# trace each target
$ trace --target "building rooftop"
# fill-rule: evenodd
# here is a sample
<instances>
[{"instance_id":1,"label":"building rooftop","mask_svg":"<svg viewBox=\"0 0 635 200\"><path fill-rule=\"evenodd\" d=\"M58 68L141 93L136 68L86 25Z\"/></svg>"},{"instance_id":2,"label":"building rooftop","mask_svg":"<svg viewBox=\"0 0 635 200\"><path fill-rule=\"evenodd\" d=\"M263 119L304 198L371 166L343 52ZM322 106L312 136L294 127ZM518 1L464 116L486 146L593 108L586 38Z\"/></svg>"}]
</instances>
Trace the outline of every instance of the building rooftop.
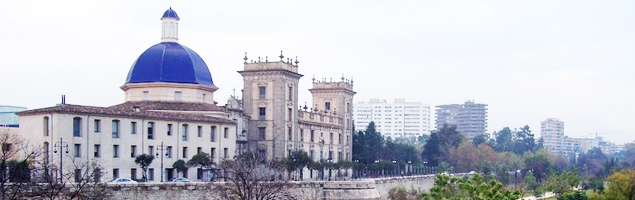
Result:
<instances>
[{"instance_id":1,"label":"building rooftop","mask_svg":"<svg viewBox=\"0 0 635 200\"><path fill-rule=\"evenodd\" d=\"M207 122L230 123L234 123L233 121L226 119L217 117L213 117L202 114L194 113L188 113L168 112L171 111L215 111L226 112L225 108L216 106L211 104L200 103L178 102L146 101L140 102L129 102L109 107L88 106L67 104L61 104L56 106L25 111L17 113L20 116L47 113L57 113L107 115L134 118L140 118L162 120L177 120L192 121Z\"/></svg>"}]
</instances>

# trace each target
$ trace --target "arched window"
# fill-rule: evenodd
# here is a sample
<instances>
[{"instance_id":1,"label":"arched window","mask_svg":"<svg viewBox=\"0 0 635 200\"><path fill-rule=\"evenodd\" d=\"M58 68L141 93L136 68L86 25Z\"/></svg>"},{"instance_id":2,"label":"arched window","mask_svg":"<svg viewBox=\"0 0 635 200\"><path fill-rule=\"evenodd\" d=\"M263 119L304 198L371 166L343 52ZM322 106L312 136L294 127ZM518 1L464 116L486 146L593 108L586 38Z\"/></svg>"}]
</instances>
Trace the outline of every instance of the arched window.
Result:
<instances>
[{"instance_id":1,"label":"arched window","mask_svg":"<svg viewBox=\"0 0 635 200\"><path fill-rule=\"evenodd\" d=\"M187 141L188 139L188 124L183 124L182 127L183 127L182 131L183 129L182 134L182 141Z\"/></svg>"},{"instance_id":2,"label":"arched window","mask_svg":"<svg viewBox=\"0 0 635 200\"><path fill-rule=\"evenodd\" d=\"M43 130L44 136L49 136L49 116L48 118L47 116L43 118Z\"/></svg>"},{"instance_id":3,"label":"arched window","mask_svg":"<svg viewBox=\"0 0 635 200\"><path fill-rule=\"evenodd\" d=\"M154 139L154 122L148 122L147 133L148 140L149 139Z\"/></svg>"},{"instance_id":4,"label":"arched window","mask_svg":"<svg viewBox=\"0 0 635 200\"><path fill-rule=\"evenodd\" d=\"M47 163L49 162L49 149L50 147L48 142L44 142L43 148L44 152L44 162Z\"/></svg>"},{"instance_id":5,"label":"arched window","mask_svg":"<svg viewBox=\"0 0 635 200\"><path fill-rule=\"evenodd\" d=\"M112 120L112 138L119 138L120 136L120 130L119 132L120 128L120 121L118 120Z\"/></svg>"},{"instance_id":6,"label":"arched window","mask_svg":"<svg viewBox=\"0 0 635 200\"><path fill-rule=\"evenodd\" d=\"M81 137L81 126L82 118L80 117L74 117L73 120L73 136L76 137Z\"/></svg>"}]
</instances>

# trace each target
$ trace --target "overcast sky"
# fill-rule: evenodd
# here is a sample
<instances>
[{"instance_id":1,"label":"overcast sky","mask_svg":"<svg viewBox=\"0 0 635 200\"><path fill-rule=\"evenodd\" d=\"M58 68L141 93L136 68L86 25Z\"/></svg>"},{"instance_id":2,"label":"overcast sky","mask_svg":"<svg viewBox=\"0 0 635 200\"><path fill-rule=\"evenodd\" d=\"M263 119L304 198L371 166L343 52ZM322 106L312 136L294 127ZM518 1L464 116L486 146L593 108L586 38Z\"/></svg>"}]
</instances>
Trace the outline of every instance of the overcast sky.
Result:
<instances>
[{"instance_id":1,"label":"overcast sky","mask_svg":"<svg viewBox=\"0 0 635 200\"><path fill-rule=\"evenodd\" d=\"M488 133L508 127L529 125L536 135L540 135L540 122L548 118L559 118L565 122L565 135L576 137L598 132L610 140L619 143L634 141L635 85L635 1L388 1L167 1L122 1L0 1L0 89L0 104L36 108L52 106L59 103L61 94L67 95L67 103L84 105L107 106L123 103L124 93L119 87L124 84L129 69L138 56L149 47L160 42L160 17L170 5L180 16L179 42L193 49L206 61L218 90L214 99L223 106L235 88L238 95L242 87L242 77L236 72L242 69L244 52L251 59L268 56L273 61L283 49L286 57L299 58L301 104L311 101L308 89L312 77L338 79L343 75L354 78L355 100L404 98L434 105L460 103L470 100L489 105Z\"/></svg>"}]
</instances>

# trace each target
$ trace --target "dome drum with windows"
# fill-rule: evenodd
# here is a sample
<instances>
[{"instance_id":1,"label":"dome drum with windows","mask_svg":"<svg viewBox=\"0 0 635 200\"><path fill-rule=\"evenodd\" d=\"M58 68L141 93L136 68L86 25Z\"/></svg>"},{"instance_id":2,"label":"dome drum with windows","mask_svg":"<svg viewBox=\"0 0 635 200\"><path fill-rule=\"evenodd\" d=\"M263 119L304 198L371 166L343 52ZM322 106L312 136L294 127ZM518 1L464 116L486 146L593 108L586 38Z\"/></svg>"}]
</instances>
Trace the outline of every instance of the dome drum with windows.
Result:
<instances>
[{"instance_id":1,"label":"dome drum with windows","mask_svg":"<svg viewBox=\"0 0 635 200\"><path fill-rule=\"evenodd\" d=\"M213 82L211 74L205 62L196 52L189 48L178 43L178 22L180 19L174 10L170 8L163 15L161 19L162 23L162 42L152 46L139 56L132 66L128 74L125 84L121 87L126 93L126 101L180 101L214 103L212 93L218 89Z\"/></svg>"}]
</instances>

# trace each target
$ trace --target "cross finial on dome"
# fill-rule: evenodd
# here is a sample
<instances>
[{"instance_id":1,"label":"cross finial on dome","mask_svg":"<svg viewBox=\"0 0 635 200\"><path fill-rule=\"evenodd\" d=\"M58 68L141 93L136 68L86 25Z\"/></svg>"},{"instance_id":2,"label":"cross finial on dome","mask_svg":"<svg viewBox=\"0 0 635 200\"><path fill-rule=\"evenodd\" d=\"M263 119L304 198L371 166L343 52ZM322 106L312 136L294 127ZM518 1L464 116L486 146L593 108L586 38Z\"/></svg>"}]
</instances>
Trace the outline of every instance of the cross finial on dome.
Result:
<instances>
[{"instance_id":1,"label":"cross finial on dome","mask_svg":"<svg viewBox=\"0 0 635 200\"><path fill-rule=\"evenodd\" d=\"M283 61L284 56L283 55L283 51L281 50L280 56L279 56L281 60L279 61Z\"/></svg>"}]
</instances>

